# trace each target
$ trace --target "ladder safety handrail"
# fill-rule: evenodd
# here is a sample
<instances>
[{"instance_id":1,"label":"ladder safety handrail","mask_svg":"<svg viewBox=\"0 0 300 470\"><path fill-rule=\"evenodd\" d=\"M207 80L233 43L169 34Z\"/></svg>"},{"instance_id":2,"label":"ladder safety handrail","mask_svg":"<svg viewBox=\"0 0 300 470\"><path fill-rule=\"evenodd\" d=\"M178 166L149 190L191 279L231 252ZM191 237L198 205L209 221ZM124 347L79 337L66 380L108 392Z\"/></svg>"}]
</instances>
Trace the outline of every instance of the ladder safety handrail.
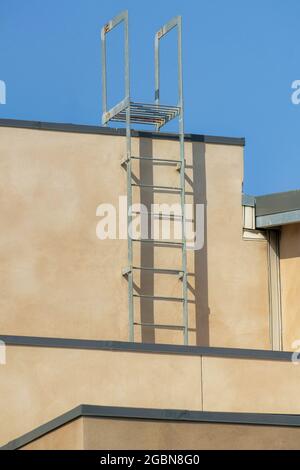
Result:
<instances>
[{"instance_id":1,"label":"ladder safety handrail","mask_svg":"<svg viewBox=\"0 0 300 470\"><path fill-rule=\"evenodd\" d=\"M101 30L101 40L102 62L102 124L106 125L108 120L112 117L107 117L107 75L106 52L106 35L111 31L117 26L123 22L124 22L124 34L125 46L124 50L125 68L125 96L123 100L118 104L112 108L111 112L119 106L120 107L125 104L129 104L130 100L130 93L129 70L129 48L128 25L128 12L129 11L125 10L106 23Z\"/></svg>"},{"instance_id":2,"label":"ladder safety handrail","mask_svg":"<svg viewBox=\"0 0 300 470\"><path fill-rule=\"evenodd\" d=\"M159 105L160 99L160 40L167 34L176 27L178 28L178 78L179 94L178 107L182 107L182 50L181 46L182 26L182 21L181 16L176 16L164 25L156 32L155 37L154 43L155 53L155 103Z\"/></svg>"}]
</instances>

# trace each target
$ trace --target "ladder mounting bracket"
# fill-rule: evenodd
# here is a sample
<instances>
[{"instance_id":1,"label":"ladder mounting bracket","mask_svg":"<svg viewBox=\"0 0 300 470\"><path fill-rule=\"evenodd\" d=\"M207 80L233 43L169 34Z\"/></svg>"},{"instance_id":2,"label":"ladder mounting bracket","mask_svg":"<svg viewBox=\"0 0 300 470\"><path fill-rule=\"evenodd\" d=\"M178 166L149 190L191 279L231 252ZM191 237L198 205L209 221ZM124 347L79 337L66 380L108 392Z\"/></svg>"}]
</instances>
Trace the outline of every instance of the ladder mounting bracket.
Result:
<instances>
[{"instance_id":1,"label":"ladder mounting bracket","mask_svg":"<svg viewBox=\"0 0 300 470\"><path fill-rule=\"evenodd\" d=\"M128 265L126 268L125 266L122 270L122 276L126 277L127 276L132 272L132 270Z\"/></svg>"},{"instance_id":2,"label":"ladder mounting bracket","mask_svg":"<svg viewBox=\"0 0 300 470\"><path fill-rule=\"evenodd\" d=\"M121 163L120 163L123 168L125 168L127 165L130 159L127 155L125 157L124 155L121 159Z\"/></svg>"}]
</instances>

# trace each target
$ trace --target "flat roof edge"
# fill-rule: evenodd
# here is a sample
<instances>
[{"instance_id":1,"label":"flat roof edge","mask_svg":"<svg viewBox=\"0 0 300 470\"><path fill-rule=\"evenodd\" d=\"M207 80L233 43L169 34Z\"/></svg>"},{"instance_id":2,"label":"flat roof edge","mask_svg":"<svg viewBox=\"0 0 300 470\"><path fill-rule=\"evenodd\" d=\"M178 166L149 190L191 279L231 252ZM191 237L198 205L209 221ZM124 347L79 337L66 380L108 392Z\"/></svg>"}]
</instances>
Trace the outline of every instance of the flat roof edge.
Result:
<instances>
[{"instance_id":1,"label":"flat roof edge","mask_svg":"<svg viewBox=\"0 0 300 470\"><path fill-rule=\"evenodd\" d=\"M293 210L295 211L290 211L265 215L257 216L256 219L256 228L269 228L276 227L284 225L287 225L300 222L300 210Z\"/></svg>"},{"instance_id":2,"label":"flat roof edge","mask_svg":"<svg viewBox=\"0 0 300 470\"><path fill-rule=\"evenodd\" d=\"M266 195L256 196L256 213L257 217L270 215L277 214L281 214L290 212L300 210L300 190L292 190L290 191L267 194Z\"/></svg>"},{"instance_id":3,"label":"flat roof edge","mask_svg":"<svg viewBox=\"0 0 300 470\"><path fill-rule=\"evenodd\" d=\"M170 409L140 408L109 406L103 406L82 404L23 435L9 442L0 448L2 450L16 450L34 441L76 419L83 417L123 419L162 421L194 422L205 423L233 424L296 427L300 427L300 415L259 413L223 412L212 412Z\"/></svg>"},{"instance_id":4,"label":"flat roof edge","mask_svg":"<svg viewBox=\"0 0 300 470\"><path fill-rule=\"evenodd\" d=\"M250 195L243 193L242 194L242 205L250 207L255 207L255 202L256 204L255 197L255 196Z\"/></svg>"},{"instance_id":5,"label":"flat roof edge","mask_svg":"<svg viewBox=\"0 0 300 470\"><path fill-rule=\"evenodd\" d=\"M157 354L171 354L193 356L206 356L211 357L236 358L280 361L291 362L293 352L283 351L264 350L212 347L175 345L169 344L162 344L140 343L120 341L80 339L39 337L4 335L0 335L0 339L8 346L59 348L115 351L124 352L150 353Z\"/></svg>"},{"instance_id":6,"label":"flat roof edge","mask_svg":"<svg viewBox=\"0 0 300 470\"><path fill-rule=\"evenodd\" d=\"M0 118L0 127L7 127L29 129L66 132L96 134L116 136L125 136L125 128L112 128L99 126L64 123L58 123L26 120L6 119ZM207 143L228 145L245 146L245 138L214 136L188 133L185 136L186 141L201 142ZM132 129L132 137L139 137L159 139L163 139L178 140L178 134L174 133L160 132L152 131L136 130Z\"/></svg>"}]
</instances>

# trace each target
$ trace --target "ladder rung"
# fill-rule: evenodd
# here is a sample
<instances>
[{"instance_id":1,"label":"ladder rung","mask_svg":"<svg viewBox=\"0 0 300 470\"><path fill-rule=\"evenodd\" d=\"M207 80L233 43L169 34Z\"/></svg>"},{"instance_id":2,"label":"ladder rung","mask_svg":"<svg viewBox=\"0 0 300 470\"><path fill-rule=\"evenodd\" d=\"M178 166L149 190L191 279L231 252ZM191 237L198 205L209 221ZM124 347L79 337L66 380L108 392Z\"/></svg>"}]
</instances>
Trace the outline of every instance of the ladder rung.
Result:
<instances>
[{"instance_id":1,"label":"ladder rung","mask_svg":"<svg viewBox=\"0 0 300 470\"><path fill-rule=\"evenodd\" d=\"M166 296L156 296L140 294L133 294L133 297L148 299L162 301L168 301L183 302L185 298Z\"/></svg>"},{"instance_id":2,"label":"ladder rung","mask_svg":"<svg viewBox=\"0 0 300 470\"><path fill-rule=\"evenodd\" d=\"M179 220L183 219L183 216L178 214L168 214L151 212L139 211L132 211L132 215L144 215L158 217L162 217L160 218L166 217L170 218L174 220ZM188 220L187 218L186 220Z\"/></svg>"},{"instance_id":3,"label":"ladder rung","mask_svg":"<svg viewBox=\"0 0 300 470\"><path fill-rule=\"evenodd\" d=\"M133 242L148 243L158 244L166 246L183 246L183 242L179 242L165 241L150 239L132 239Z\"/></svg>"},{"instance_id":4,"label":"ladder rung","mask_svg":"<svg viewBox=\"0 0 300 470\"><path fill-rule=\"evenodd\" d=\"M183 326L178 325L159 324L148 323L140 322L134 322L134 325L140 326L151 327L159 329L167 329L180 330L184 330L187 329Z\"/></svg>"},{"instance_id":5,"label":"ladder rung","mask_svg":"<svg viewBox=\"0 0 300 470\"><path fill-rule=\"evenodd\" d=\"M146 184L132 183L132 186L156 189L161 190L168 190L181 192L182 190L182 188L174 187L165 186L151 185Z\"/></svg>"},{"instance_id":6,"label":"ladder rung","mask_svg":"<svg viewBox=\"0 0 300 470\"><path fill-rule=\"evenodd\" d=\"M173 274L179 274L184 272L183 270L179 269L171 269L148 267L137 266L133 266L132 269L137 270L144 270L153 271L158 273Z\"/></svg>"},{"instance_id":7,"label":"ladder rung","mask_svg":"<svg viewBox=\"0 0 300 470\"><path fill-rule=\"evenodd\" d=\"M140 160L150 161L154 163L160 163L158 162L167 163L180 164L181 162L180 160L172 159L164 159L148 157L141 157L131 156L131 159Z\"/></svg>"}]
</instances>

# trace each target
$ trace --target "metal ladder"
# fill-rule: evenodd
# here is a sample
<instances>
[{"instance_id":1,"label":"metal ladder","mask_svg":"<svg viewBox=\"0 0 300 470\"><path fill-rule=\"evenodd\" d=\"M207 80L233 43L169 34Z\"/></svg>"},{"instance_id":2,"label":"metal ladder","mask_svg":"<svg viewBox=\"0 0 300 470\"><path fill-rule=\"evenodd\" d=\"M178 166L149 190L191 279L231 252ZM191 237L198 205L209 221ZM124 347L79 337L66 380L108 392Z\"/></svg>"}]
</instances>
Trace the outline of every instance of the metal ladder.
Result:
<instances>
[{"instance_id":1,"label":"metal ladder","mask_svg":"<svg viewBox=\"0 0 300 470\"><path fill-rule=\"evenodd\" d=\"M181 226L182 238L180 242L149 239L133 239L128 230L128 266L122 270L122 275L127 276L128 282L129 337L129 341L134 341L134 326L183 330L183 344L188 345L188 297L187 274L186 227L185 204L185 166L184 143L184 114L182 68L182 21L180 15L174 18L163 26L155 35L155 102L151 104L147 103L139 103L131 101L130 88L128 11L124 11L103 26L101 33L102 65L102 101L103 105L102 124L106 126L111 121L126 122L126 155L122 162L122 166L127 170L127 227L129 227L133 214L131 210L133 199L133 187L147 188L153 191L175 191L180 195L181 211ZM164 159L148 157L140 157L132 155L131 146L131 127L132 123L155 126L156 131L160 130L165 124L178 117L179 129L179 137L180 159ZM111 109L107 111L107 82L106 59L106 35L122 22L124 22L125 58L125 98ZM177 28L178 36L178 90L179 98L177 107L160 104L160 40L174 28ZM151 323L134 322L134 301L135 297L152 299L154 301L161 301L170 300L182 302L182 325L166 325ZM152 266L133 266L133 243L158 243L165 246L172 245L180 246L182 251L182 260L181 269L165 269ZM155 162L164 162L168 164L175 164L180 174L180 187L174 187L151 185L132 182L132 160L143 160ZM182 281L182 297L172 297L137 294L134 290L134 273L136 271L150 271L157 273L178 275Z\"/></svg>"}]
</instances>

